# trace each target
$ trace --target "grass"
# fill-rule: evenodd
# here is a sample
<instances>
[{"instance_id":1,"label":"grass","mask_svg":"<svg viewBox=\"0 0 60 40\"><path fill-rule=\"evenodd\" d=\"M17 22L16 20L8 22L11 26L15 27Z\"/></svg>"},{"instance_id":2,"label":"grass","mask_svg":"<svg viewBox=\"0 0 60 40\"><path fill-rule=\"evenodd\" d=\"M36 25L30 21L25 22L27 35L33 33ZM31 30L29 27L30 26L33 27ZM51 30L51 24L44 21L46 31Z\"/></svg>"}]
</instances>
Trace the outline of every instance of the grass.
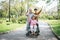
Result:
<instances>
[{"instance_id":1,"label":"grass","mask_svg":"<svg viewBox=\"0 0 60 40\"><path fill-rule=\"evenodd\" d=\"M25 24L20 24L16 23L8 22L3 21L3 23L0 23L0 32L4 32L16 29L16 28L20 28L25 26Z\"/></svg>"},{"instance_id":2,"label":"grass","mask_svg":"<svg viewBox=\"0 0 60 40\"><path fill-rule=\"evenodd\" d=\"M48 22L51 26L52 27L54 32L59 36L60 36L60 20L49 20L45 21Z\"/></svg>"}]
</instances>

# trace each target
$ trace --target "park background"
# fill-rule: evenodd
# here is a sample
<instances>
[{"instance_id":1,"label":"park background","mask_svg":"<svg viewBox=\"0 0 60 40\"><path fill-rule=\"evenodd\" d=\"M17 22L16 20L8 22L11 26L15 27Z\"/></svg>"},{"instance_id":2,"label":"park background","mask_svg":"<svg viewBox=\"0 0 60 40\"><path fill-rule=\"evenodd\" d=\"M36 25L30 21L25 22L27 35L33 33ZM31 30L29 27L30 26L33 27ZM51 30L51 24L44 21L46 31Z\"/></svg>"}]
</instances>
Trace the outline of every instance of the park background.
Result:
<instances>
[{"instance_id":1,"label":"park background","mask_svg":"<svg viewBox=\"0 0 60 40\"><path fill-rule=\"evenodd\" d=\"M39 16L39 20L46 22L51 26L55 34L56 33L59 37L60 35L60 0L0 0L0 33L5 33L9 31L14 30L17 28L21 28L20 27L26 26L26 17L27 19L26 15L25 15L28 9L31 8L33 9L37 7L39 10L42 8L42 11L40 15ZM43 5L43 9L42 7Z\"/></svg>"}]
</instances>

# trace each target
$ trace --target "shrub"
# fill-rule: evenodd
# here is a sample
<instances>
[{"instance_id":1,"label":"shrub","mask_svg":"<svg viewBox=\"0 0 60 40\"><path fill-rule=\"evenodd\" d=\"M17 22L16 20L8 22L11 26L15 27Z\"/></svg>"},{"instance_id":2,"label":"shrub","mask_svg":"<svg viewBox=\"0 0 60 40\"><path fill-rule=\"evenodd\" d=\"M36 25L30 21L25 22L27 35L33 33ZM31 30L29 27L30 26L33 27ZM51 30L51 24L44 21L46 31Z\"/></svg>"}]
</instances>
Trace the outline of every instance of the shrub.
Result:
<instances>
[{"instance_id":1,"label":"shrub","mask_svg":"<svg viewBox=\"0 0 60 40\"><path fill-rule=\"evenodd\" d=\"M47 17L49 20L54 19L53 16L47 16Z\"/></svg>"},{"instance_id":2,"label":"shrub","mask_svg":"<svg viewBox=\"0 0 60 40\"><path fill-rule=\"evenodd\" d=\"M39 18L40 19L47 19L47 16L49 15L45 14L41 14Z\"/></svg>"},{"instance_id":3,"label":"shrub","mask_svg":"<svg viewBox=\"0 0 60 40\"><path fill-rule=\"evenodd\" d=\"M12 18L12 20L10 20L14 23L16 23L16 18Z\"/></svg>"},{"instance_id":4,"label":"shrub","mask_svg":"<svg viewBox=\"0 0 60 40\"><path fill-rule=\"evenodd\" d=\"M41 14L39 18L42 19L50 19L48 20L56 19L52 16L54 15L43 14L42 15Z\"/></svg>"},{"instance_id":5,"label":"shrub","mask_svg":"<svg viewBox=\"0 0 60 40\"><path fill-rule=\"evenodd\" d=\"M6 22L6 25L10 25L9 21L7 24Z\"/></svg>"},{"instance_id":6,"label":"shrub","mask_svg":"<svg viewBox=\"0 0 60 40\"><path fill-rule=\"evenodd\" d=\"M6 19L6 22L9 22L9 19Z\"/></svg>"},{"instance_id":7,"label":"shrub","mask_svg":"<svg viewBox=\"0 0 60 40\"><path fill-rule=\"evenodd\" d=\"M26 23L26 16L20 16L18 19L18 23Z\"/></svg>"},{"instance_id":8,"label":"shrub","mask_svg":"<svg viewBox=\"0 0 60 40\"><path fill-rule=\"evenodd\" d=\"M4 23L2 22L4 21L0 20L0 24Z\"/></svg>"}]
</instances>

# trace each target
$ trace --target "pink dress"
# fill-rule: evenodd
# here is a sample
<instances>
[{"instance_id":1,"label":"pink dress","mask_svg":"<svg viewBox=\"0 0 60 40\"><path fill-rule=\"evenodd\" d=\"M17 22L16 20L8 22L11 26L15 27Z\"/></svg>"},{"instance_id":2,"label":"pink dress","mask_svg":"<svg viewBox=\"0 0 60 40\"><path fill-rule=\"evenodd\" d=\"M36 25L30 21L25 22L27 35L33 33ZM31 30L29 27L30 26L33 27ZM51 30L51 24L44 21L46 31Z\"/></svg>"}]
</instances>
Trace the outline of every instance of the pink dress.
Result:
<instances>
[{"instance_id":1,"label":"pink dress","mask_svg":"<svg viewBox=\"0 0 60 40\"><path fill-rule=\"evenodd\" d=\"M32 31L36 32L36 27L37 29L36 23L38 23L37 20L32 20L31 18L30 23L31 32L34 32ZM34 26L34 30L33 28Z\"/></svg>"},{"instance_id":2,"label":"pink dress","mask_svg":"<svg viewBox=\"0 0 60 40\"><path fill-rule=\"evenodd\" d=\"M35 25L38 23L36 20L32 20L31 18L30 23L30 25L34 26Z\"/></svg>"}]
</instances>

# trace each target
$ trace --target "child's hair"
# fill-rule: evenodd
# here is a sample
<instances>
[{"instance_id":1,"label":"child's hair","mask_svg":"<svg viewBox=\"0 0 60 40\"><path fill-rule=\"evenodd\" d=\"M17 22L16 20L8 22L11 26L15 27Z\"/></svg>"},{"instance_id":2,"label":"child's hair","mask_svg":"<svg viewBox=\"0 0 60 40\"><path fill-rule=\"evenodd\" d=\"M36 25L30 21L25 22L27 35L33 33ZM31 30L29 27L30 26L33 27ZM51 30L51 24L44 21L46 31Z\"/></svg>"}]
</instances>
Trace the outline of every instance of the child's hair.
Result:
<instances>
[{"instance_id":1,"label":"child's hair","mask_svg":"<svg viewBox=\"0 0 60 40\"><path fill-rule=\"evenodd\" d=\"M31 19L32 19L34 16L36 20L36 16L33 15Z\"/></svg>"}]
</instances>

